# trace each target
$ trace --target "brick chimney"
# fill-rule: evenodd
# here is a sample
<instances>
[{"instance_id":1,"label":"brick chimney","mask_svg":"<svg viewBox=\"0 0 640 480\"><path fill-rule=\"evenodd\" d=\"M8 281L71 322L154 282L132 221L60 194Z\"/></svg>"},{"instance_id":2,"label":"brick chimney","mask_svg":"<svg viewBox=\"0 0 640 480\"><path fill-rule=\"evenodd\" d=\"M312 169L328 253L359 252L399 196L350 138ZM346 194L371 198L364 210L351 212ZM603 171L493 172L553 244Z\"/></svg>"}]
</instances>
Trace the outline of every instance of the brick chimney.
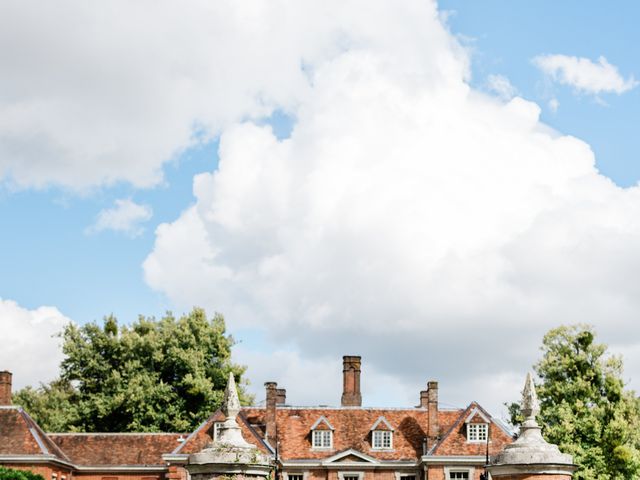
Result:
<instances>
[{"instance_id":1,"label":"brick chimney","mask_svg":"<svg viewBox=\"0 0 640 480\"><path fill-rule=\"evenodd\" d=\"M276 404L279 405L285 405L286 403L286 389L282 388L278 388L277 390L276 388Z\"/></svg>"},{"instance_id":2,"label":"brick chimney","mask_svg":"<svg viewBox=\"0 0 640 480\"><path fill-rule=\"evenodd\" d=\"M12 373L8 371L0 371L0 405L12 405Z\"/></svg>"},{"instance_id":3,"label":"brick chimney","mask_svg":"<svg viewBox=\"0 0 640 480\"><path fill-rule=\"evenodd\" d=\"M267 382L264 384L266 391L266 408L265 415L266 437L269 443L275 448L276 436L276 408L278 396L277 382Z\"/></svg>"},{"instance_id":4,"label":"brick chimney","mask_svg":"<svg viewBox=\"0 0 640 480\"><path fill-rule=\"evenodd\" d=\"M438 409L438 381L430 381L427 383L426 400L428 411L428 432L429 446L432 446L434 442L436 442L440 433ZM421 405L423 401L422 392L421 393Z\"/></svg>"},{"instance_id":5,"label":"brick chimney","mask_svg":"<svg viewBox=\"0 0 640 480\"><path fill-rule=\"evenodd\" d=\"M343 356L343 391L341 401L341 406L361 406L362 402L360 387L361 357L359 356Z\"/></svg>"},{"instance_id":6,"label":"brick chimney","mask_svg":"<svg viewBox=\"0 0 640 480\"><path fill-rule=\"evenodd\" d=\"M428 391L426 390L422 390L424 391L420 391L420 400L418 408L419 407L424 408L428 408Z\"/></svg>"}]
</instances>

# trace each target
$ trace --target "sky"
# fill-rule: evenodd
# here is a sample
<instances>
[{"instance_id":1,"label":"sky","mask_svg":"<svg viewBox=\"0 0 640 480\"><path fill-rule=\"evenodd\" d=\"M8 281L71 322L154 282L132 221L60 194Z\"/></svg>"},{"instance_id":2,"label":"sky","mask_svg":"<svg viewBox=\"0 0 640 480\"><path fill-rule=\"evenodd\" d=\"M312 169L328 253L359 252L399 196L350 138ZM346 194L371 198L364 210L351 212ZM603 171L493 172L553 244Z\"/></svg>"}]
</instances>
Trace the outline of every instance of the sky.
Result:
<instances>
[{"instance_id":1,"label":"sky","mask_svg":"<svg viewBox=\"0 0 640 480\"><path fill-rule=\"evenodd\" d=\"M640 391L640 290L635 281L640 263L640 86L640 62L632 47L640 42L637 2L555 2L327 0L321 3L295 0L94 2L66 0L49 5L24 0L1 2L0 16L0 326L9 347L0 352L0 368L13 371L16 388L53 380L61 357L57 333L68 321L84 324L114 313L122 324L171 311L179 315L195 306L222 313L235 340L234 360L248 366L249 389L263 400L263 381L277 381L293 404L338 404L341 391L341 355L363 355L363 403L373 406L414 406L429 379L439 380L441 405L461 408L475 399L499 417L505 414L502 403L517 400L526 373L537 360L543 333L561 324L590 323L614 353L623 355L628 386Z\"/></svg>"}]
</instances>

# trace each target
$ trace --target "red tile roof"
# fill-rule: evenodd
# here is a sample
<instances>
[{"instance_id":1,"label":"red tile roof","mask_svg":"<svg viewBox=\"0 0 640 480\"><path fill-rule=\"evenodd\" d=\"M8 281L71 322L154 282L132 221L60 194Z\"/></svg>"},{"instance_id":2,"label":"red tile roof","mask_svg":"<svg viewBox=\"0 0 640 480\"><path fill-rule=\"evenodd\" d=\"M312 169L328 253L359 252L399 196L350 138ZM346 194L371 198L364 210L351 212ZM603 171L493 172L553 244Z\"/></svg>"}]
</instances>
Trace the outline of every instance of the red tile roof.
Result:
<instances>
[{"instance_id":1,"label":"red tile roof","mask_svg":"<svg viewBox=\"0 0 640 480\"><path fill-rule=\"evenodd\" d=\"M299 459L320 459L348 449L354 449L380 460L415 460L423 455L423 441L427 434L428 411L422 408L404 409L340 408L312 408L278 407L276 417L279 445L279 456L282 460ZM384 417L394 430L392 450L376 450L371 447L371 428L380 417ZM333 446L331 450L311 448L311 428L320 417L325 417L334 429L333 438ZM243 412L247 421L256 425L258 431L263 432L265 408L244 408ZM449 429L461 414L463 410L439 411L439 422L443 431Z\"/></svg>"},{"instance_id":2,"label":"red tile roof","mask_svg":"<svg viewBox=\"0 0 640 480\"><path fill-rule=\"evenodd\" d=\"M49 438L68 454L74 464L85 466L151 465L160 465L164 466L166 462L162 461L162 454L169 453L181 444L177 440L184 435L173 433L150 434L138 433L130 434L126 433L118 434L92 433L50 433Z\"/></svg>"},{"instance_id":3,"label":"red tile roof","mask_svg":"<svg viewBox=\"0 0 640 480\"><path fill-rule=\"evenodd\" d=\"M485 455L486 451L486 443L468 442L466 434L466 423L467 418L475 409L491 421L490 428L490 433L491 441L489 445L489 454L493 455L499 452L509 443L514 440L511 436L500 424L496 423L488 413L479 405L473 401L458 417L454 423L447 429L443 429L443 434L440 440L436 445L429 453L432 455ZM480 417L477 415L471 421L473 424Z\"/></svg>"},{"instance_id":4,"label":"red tile roof","mask_svg":"<svg viewBox=\"0 0 640 480\"><path fill-rule=\"evenodd\" d=\"M5 407L0 408L0 448L0 455L44 455L53 456L62 461L70 461L64 452L53 442L48 437L35 422L21 407L13 406Z\"/></svg>"}]
</instances>

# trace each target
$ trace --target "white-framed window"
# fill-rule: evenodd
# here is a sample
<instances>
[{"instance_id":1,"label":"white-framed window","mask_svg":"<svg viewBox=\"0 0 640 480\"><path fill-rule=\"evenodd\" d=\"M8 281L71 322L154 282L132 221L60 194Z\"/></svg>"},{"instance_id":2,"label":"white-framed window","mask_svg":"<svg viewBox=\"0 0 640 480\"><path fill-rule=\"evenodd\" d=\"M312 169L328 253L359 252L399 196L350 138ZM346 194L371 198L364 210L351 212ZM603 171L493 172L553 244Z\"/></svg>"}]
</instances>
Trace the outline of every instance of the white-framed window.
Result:
<instances>
[{"instance_id":1,"label":"white-framed window","mask_svg":"<svg viewBox=\"0 0 640 480\"><path fill-rule=\"evenodd\" d=\"M455 480L462 479L466 480L470 479L469 473L471 473L467 470L452 470L450 471L449 472L449 476L446 478L449 480L457 479Z\"/></svg>"},{"instance_id":2,"label":"white-framed window","mask_svg":"<svg viewBox=\"0 0 640 480\"><path fill-rule=\"evenodd\" d=\"M473 423L469 423L467 426L467 442L486 442L488 434L488 424Z\"/></svg>"},{"instance_id":3,"label":"white-framed window","mask_svg":"<svg viewBox=\"0 0 640 480\"><path fill-rule=\"evenodd\" d=\"M414 473L398 472L396 472L395 476L396 480L416 480L418 476Z\"/></svg>"},{"instance_id":4,"label":"white-framed window","mask_svg":"<svg viewBox=\"0 0 640 480\"><path fill-rule=\"evenodd\" d=\"M372 433L372 447L375 449L391 449L393 446L393 432L388 430L373 430Z\"/></svg>"},{"instance_id":5,"label":"white-framed window","mask_svg":"<svg viewBox=\"0 0 640 480\"><path fill-rule=\"evenodd\" d=\"M223 422L214 422L213 427L213 440L216 441L219 439L219 432Z\"/></svg>"},{"instance_id":6,"label":"white-framed window","mask_svg":"<svg viewBox=\"0 0 640 480\"><path fill-rule=\"evenodd\" d=\"M289 472L285 473L285 480L306 480L306 473L301 472L287 473Z\"/></svg>"},{"instance_id":7,"label":"white-framed window","mask_svg":"<svg viewBox=\"0 0 640 480\"><path fill-rule=\"evenodd\" d=\"M332 430L312 430L312 448L332 448Z\"/></svg>"},{"instance_id":8,"label":"white-framed window","mask_svg":"<svg viewBox=\"0 0 640 480\"><path fill-rule=\"evenodd\" d=\"M338 472L338 479L341 480L363 480L364 476L364 472Z\"/></svg>"}]
</instances>

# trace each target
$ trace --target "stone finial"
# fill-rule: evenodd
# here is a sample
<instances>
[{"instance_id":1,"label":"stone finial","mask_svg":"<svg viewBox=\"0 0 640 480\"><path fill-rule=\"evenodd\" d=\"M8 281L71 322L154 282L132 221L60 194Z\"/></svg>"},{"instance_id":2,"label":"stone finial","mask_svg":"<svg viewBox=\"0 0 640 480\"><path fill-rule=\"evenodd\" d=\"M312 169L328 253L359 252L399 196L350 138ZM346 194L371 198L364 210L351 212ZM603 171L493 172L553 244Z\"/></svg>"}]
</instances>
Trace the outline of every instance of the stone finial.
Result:
<instances>
[{"instance_id":1,"label":"stone finial","mask_svg":"<svg viewBox=\"0 0 640 480\"><path fill-rule=\"evenodd\" d=\"M247 442L244 438L237 419L241 409L237 390L233 374L230 373L224 395L223 404L221 409L226 418L219 426L217 437L201 451L190 455L186 467L190 474L192 480L214 480L231 475L243 475L245 479L264 480L269 474L271 467L270 457L262 452L254 445Z\"/></svg>"},{"instance_id":2,"label":"stone finial","mask_svg":"<svg viewBox=\"0 0 640 480\"><path fill-rule=\"evenodd\" d=\"M561 453L557 446L549 443L542 437L541 429L536 420L536 416L541 411L532 376L529 372L525 382L521 407L522 412L525 416L525 420L521 426L519 437L515 442L505 447L491 462L488 469L493 478L500 479L523 478L522 475L527 474L531 476L556 475L560 478L570 478L575 466L571 455Z\"/></svg>"},{"instance_id":3,"label":"stone finial","mask_svg":"<svg viewBox=\"0 0 640 480\"><path fill-rule=\"evenodd\" d=\"M233 373L230 372L226 388L224 394L222 410L226 418L235 418L239 413L241 408L234 377Z\"/></svg>"},{"instance_id":4,"label":"stone finial","mask_svg":"<svg viewBox=\"0 0 640 480\"><path fill-rule=\"evenodd\" d=\"M527 375L523 392L522 405L522 412L527 420L534 420L540 411L540 407L533 380L530 371Z\"/></svg>"}]
</instances>

